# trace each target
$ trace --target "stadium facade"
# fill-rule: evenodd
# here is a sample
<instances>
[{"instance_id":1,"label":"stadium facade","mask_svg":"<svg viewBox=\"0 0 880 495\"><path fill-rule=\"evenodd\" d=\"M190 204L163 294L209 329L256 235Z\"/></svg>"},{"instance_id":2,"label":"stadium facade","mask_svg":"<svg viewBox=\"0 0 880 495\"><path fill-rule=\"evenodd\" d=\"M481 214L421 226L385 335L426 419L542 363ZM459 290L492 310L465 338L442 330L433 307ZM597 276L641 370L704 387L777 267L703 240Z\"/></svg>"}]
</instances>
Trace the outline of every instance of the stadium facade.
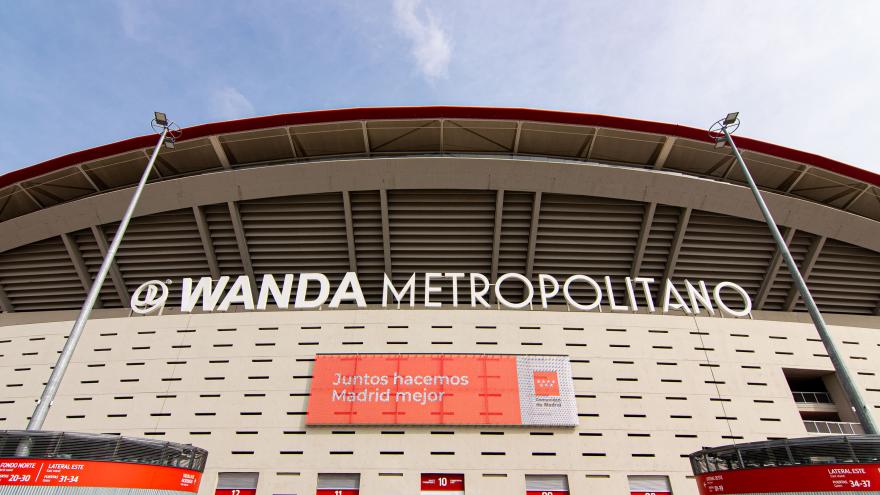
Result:
<instances>
[{"instance_id":1,"label":"stadium facade","mask_svg":"<svg viewBox=\"0 0 880 495\"><path fill-rule=\"evenodd\" d=\"M44 429L139 436L196 445L210 452L199 493L258 494L365 493L698 493L687 455L706 446L862 431L728 147L716 150L704 129L604 116L505 108L419 107L351 109L278 115L188 127L173 148L162 153ZM0 177L0 430L23 429L145 164L156 136L143 136L53 159ZM738 143L870 407L876 412L880 401L880 176L824 157L741 137Z\"/></svg>"}]
</instances>

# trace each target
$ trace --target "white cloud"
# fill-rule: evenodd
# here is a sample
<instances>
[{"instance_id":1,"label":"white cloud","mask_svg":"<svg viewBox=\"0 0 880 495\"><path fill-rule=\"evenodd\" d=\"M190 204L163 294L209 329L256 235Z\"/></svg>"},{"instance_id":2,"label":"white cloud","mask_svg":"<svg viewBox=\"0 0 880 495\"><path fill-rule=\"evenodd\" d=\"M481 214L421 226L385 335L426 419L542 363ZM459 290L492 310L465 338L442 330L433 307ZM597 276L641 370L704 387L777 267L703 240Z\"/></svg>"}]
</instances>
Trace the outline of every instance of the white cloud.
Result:
<instances>
[{"instance_id":1,"label":"white cloud","mask_svg":"<svg viewBox=\"0 0 880 495\"><path fill-rule=\"evenodd\" d=\"M228 86L212 91L211 98L212 113L217 117L226 120L241 118L251 116L255 113L254 107L250 101L234 87Z\"/></svg>"},{"instance_id":2,"label":"white cloud","mask_svg":"<svg viewBox=\"0 0 880 495\"><path fill-rule=\"evenodd\" d=\"M422 0L394 0L394 18L397 29L412 43L411 51L420 71L429 79L446 78L452 50L447 33L440 27L436 20L427 9L418 12Z\"/></svg>"},{"instance_id":3,"label":"white cloud","mask_svg":"<svg viewBox=\"0 0 880 495\"><path fill-rule=\"evenodd\" d=\"M730 111L740 111L743 125L738 134L818 154L880 172L875 143L880 135L880 100L875 93L880 81L880 64L873 63L880 40L875 20L880 17L880 1L827 2L800 0L728 3L681 0L677 2L576 0L553 2L554 8L547 8L544 2L512 2L508 0L452 1L443 3L444 19L454 19L456 70L440 87L444 103L534 107L607 114L668 122L704 128ZM489 22L474 11L477 2L481 12L499 13Z\"/></svg>"}]
</instances>

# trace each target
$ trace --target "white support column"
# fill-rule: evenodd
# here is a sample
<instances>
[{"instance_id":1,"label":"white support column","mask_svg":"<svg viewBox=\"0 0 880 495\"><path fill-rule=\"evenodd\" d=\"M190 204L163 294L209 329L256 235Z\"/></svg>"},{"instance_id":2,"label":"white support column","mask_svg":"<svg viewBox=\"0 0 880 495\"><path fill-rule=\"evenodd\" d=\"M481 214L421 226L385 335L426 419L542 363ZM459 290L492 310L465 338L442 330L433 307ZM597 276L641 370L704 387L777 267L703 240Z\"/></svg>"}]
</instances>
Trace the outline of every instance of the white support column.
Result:
<instances>
[{"instance_id":1,"label":"white support column","mask_svg":"<svg viewBox=\"0 0 880 495\"><path fill-rule=\"evenodd\" d=\"M513 154L518 154L523 124L523 121L518 121L516 126L516 130L513 149Z\"/></svg>"},{"instance_id":2,"label":"white support column","mask_svg":"<svg viewBox=\"0 0 880 495\"><path fill-rule=\"evenodd\" d=\"M115 259L110 266L109 272L118 296L123 307L127 307L129 298L126 286L120 270ZM106 237L100 226L92 226L91 231L95 239L102 257L106 258L109 247Z\"/></svg>"},{"instance_id":3,"label":"white support column","mask_svg":"<svg viewBox=\"0 0 880 495\"><path fill-rule=\"evenodd\" d=\"M158 156L157 157L156 162L153 167L151 173L154 173L159 179L165 177L159 169L158 164L160 163ZM151 150L143 149L142 151L149 160L151 156Z\"/></svg>"},{"instance_id":4,"label":"white support column","mask_svg":"<svg viewBox=\"0 0 880 495\"><path fill-rule=\"evenodd\" d=\"M595 142L599 134L600 128L596 127L595 131L590 140L588 148L581 153L584 154L584 159L587 161L591 160L594 148Z\"/></svg>"},{"instance_id":5,"label":"white support column","mask_svg":"<svg viewBox=\"0 0 880 495\"><path fill-rule=\"evenodd\" d=\"M353 222L350 195L350 191L342 191L342 196L343 202L348 253L349 261L349 270L353 272L357 272L356 250L354 239Z\"/></svg>"},{"instance_id":6,"label":"white support column","mask_svg":"<svg viewBox=\"0 0 880 495\"><path fill-rule=\"evenodd\" d=\"M782 265L783 255L781 251L777 248L768 268L766 275L763 280L756 297L754 307L759 310L762 310L770 291L774 284L779 271ZM788 227L783 234L783 238L786 246L790 246L793 238L796 232L796 229Z\"/></svg>"},{"instance_id":7,"label":"white support column","mask_svg":"<svg viewBox=\"0 0 880 495\"><path fill-rule=\"evenodd\" d=\"M796 176L786 188L785 191L787 193L791 193L800 181L806 176L810 166L804 165L802 169L798 172Z\"/></svg>"},{"instance_id":8,"label":"white support column","mask_svg":"<svg viewBox=\"0 0 880 495\"><path fill-rule=\"evenodd\" d=\"M62 233L60 236L70 258L79 279L86 293L90 290L92 282L92 278L89 273L79 248L73 237L66 233ZM102 308L102 303L100 299L95 300L95 307Z\"/></svg>"},{"instance_id":9,"label":"white support column","mask_svg":"<svg viewBox=\"0 0 880 495\"><path fill-rule=\"evenodd\" d=\"M363 142L365 150L364 151L366 156L370 158L371 150L368 132L366 124L366 121L361 121L361 125L363 138Z\"/></svg>"},{"instance_id":10,"label":"white support column","mask_svg":"<svg viewBox=\"0 0 880 495\"><path fill-rule=\"evenodd\" d=\"M682 209L680 215L677 227L667 259L667 264L663 284L666 279L671 279L674 273L677 262L685 236L690 217L692 212L692 208L688 207Z\"/></svg>"},{"instance_id":11,"label":"white support column","mask_svg":"<svg viewBox=\"0 0 880 495\"><path fill-rule=\"evenodd\" d=\"M866 184L864 188L856 193L842 208L844 211L848 211L851 206L865 194L870 190L872 184Z\"/></svg>"},{"instance_id":12,"label":"white support column","mask_svg":"<svg viewBox=\"0 0 880 495\"><path fill-rule=\"evenodd\" d=\"M823 247L827 240L827 236L819 236L814 239L800 267L801 274L805 282L807 282ZM790 312L794 310L799 299L800 293L795 285L789 291L784 306L784 311Z\"/></svg>"},{"instance_id":13,"label":"white support column","mask_svg":"<svg viewBox=\"0 0 880 495\"><path fill-rule=\"evenodd\" d=\"M635 278L639 275L646 247L657 206L657 202L646 203L641 229L635 251L633 261L631 272L631 277Z\"/></svg>"},{"instance_id":14,"label":"white support column","mask_svg":"<svg viewBox=\"0 0 880 495\"><path fill-rule=\"evenodd\" d=\"M245 273L251 281L252 290L257 288L254 271L249 253L247 242L243 225L241 218L238 204L234 201L228 201L227 204L232 223L234 232L242 263Z\"/></svg>"},{"instance_id":15,"label":"white support column","mask_svg":"<svg viewBox=\"0 0 880 495\"><path fill-rule=\"evenodd\" d=\"M232 168L231 164L228 158L227 154L223 148L218 136L213 135L208 138L214 151L223 168L227 170L231 170Z\"/></svg>"},{"instance_id":16,"label":"white support column","mask_svg":"<svg viewBox=\"0 0 880 495\"><path fill-rule=\"evenodd\" d=\"M527 255L525 275L527 279L532 279L536 246L540 218L540 214L542 194L540 191L534 193L528 246Z\"/></svg>"},{"instance_id":17,"label":"white support column","mask_svg":"<svg viewBox=\"0 0 880 495\"><path fill-rule=\"evenodd\" d=\"M219 264L217 260L209 228L204 211L201 206L193 206L192 209L208 264L212 279L217 280L220 276Z\"/></svg>"},{"instance_id":18,"label":"white support column","mask_svg":"<svg viewBox=\"0 0 880 495\"><path fill-rule=\"evenodd\" d=\"M722 176L723 179L729 179L729 178L737 164L736 159L735 157L731 157L729 161L728 166L723 175Z\"/></svg>"},{"instance_id":19,"label":"white support column","mask_svg":"<svg viewBox=\"0 0 880 495\"><path fill-rule=\"evenodd\" d=\"M504 190L500 189L496 191L496 200L494 222L493 241L490 272L491 272L490 280L494 283L498 276L498 268L500 252L500 247L502 228L502 221L504 198ZM491 295L494 301L494 290Z\"/></svg>"},{"instance_id":20,"label":"white support column","mask_svg":"<svg viewBox=\"0 0 880 495\"><path fill-rule=\"evenodd\" d=\"M662 146L654 163L653 168L658 170L663 168L675 143L677 138L674 136L667 136Z\"/></svg>"},{"instance_id":21,"label":"white support column","mask_svg":"<svg viewBox=\"0 0 880 495\"><path fill-rule=\"evenodd\" d=\"M45 206L26 188L20 183L18 183L17 186L22 192L26 196L40 209L45 208Z\"/></svg>"},{"instance_id":22,"label":"white support column","mask_svg":"<svg viewBox=\"0 0 880 495\"><path fill-rule=\"evenodd\" d=\"M289 126L286 130L288 138L288 141L291 148L294 159L296 159L300 157L293 137L293 134L290 127Z\"/></svg>"},{"instance_id":23,"label":"white support column","mask_svg":"<svg viewBox=\"0 0 880 495\"><path fill-rule=\"evenodd\" d=\"M381 218L383 244L384 264L385 273L390 277L392 276L392 267L391 250L389 217L387 193L387 189L380 189L380 196Z\"/></svg>"},{"instance_id":24,"label":"white support column","mask_svg":"<svg viewBox=\"0 0 880 495\"><path fill-rule=\"evenodd\" d=\"M90 185L94 188L95 192L100 192L101 188L97 184L88 172L84 169L82 165L77 165L76 167Z\"/></svg>"}]
</instances>

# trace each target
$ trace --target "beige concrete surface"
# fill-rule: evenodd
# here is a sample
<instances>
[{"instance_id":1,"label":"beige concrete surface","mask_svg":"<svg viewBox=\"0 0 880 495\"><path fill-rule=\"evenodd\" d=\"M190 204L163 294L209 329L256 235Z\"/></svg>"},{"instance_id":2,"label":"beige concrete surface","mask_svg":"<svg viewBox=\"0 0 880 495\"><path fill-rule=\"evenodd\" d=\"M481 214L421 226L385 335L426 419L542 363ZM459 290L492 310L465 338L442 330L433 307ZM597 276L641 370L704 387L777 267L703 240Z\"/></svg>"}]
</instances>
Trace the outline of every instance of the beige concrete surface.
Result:
<instances>
[{"instance_id":1,"label":"beige concrete surface","mask_svg":"<svg viewBox=\"0 0 880 495\"><path fill-rule=\"evenodd\" d=\"M320 472L361 472L361 494L417 493L420 472L465 473L467 493L524 493L525 474L567 474L572 493L627 493L627 474L668 474L675 494L696 494L686 455L705 446L807 435L783 374L783 368L832 370L812 325L798 318L746 319L549 311L327 310L100 318L89 323L48 419L45 429L116 433L190 443L210 450L208 466L200 493L213 493L218 471L258 471L260 494L312 494ZM305 427L312 360L316 353L395 353L478 353L565 354L571 357L580 424L577 428L452 426ZM20 315L5 315L0 340L0 429L22 429L72 322L45 315L44 321L9 320ZM865 317L831 328L870 405L879 408L880 318Z\"/></svg>"}]
</instances>

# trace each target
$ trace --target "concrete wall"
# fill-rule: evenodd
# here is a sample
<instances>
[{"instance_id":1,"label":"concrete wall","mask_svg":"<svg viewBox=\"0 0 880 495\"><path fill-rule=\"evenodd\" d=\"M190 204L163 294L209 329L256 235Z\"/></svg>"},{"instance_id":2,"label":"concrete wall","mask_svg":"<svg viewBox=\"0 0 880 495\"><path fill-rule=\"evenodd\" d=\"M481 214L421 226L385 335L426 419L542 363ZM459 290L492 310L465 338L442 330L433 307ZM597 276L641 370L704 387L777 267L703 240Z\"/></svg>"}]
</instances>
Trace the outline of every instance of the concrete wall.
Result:
<instances>
[{"instance_id":1,"label":"concrete wall","mask_svg":"<svg viewBox=\"0 0 880 495\"><path fill-rule=\"evenodd\" d=\"M46 429L114 433L192 443L211 451L200 493L213 493L218 471L258 471L260 494L314 494L318 472L361 472L361 493L417 493L421 472L465 473L467 493L525 493L525 474L567 474L572 493L627 493L627 474L668 474L675 494L697 493L686 455L704 446L807 435L783 375L782 368L833 369L812 326L800 318L746 319L548 311L329 310L321 311L210 314L99 318L90 322L46 424ZM580 419L578 428L474 427L304 427L310 371L314 354L358 352L568 354L571 358ZM4 319L0 340L0 429L22 429L72 323L46 314L44 318ZM833 325L832 330L871 406L880 408L880 380L875 374L880 365L880 318L853 318L851 326Z\"/></svg>"}]
</instances>

